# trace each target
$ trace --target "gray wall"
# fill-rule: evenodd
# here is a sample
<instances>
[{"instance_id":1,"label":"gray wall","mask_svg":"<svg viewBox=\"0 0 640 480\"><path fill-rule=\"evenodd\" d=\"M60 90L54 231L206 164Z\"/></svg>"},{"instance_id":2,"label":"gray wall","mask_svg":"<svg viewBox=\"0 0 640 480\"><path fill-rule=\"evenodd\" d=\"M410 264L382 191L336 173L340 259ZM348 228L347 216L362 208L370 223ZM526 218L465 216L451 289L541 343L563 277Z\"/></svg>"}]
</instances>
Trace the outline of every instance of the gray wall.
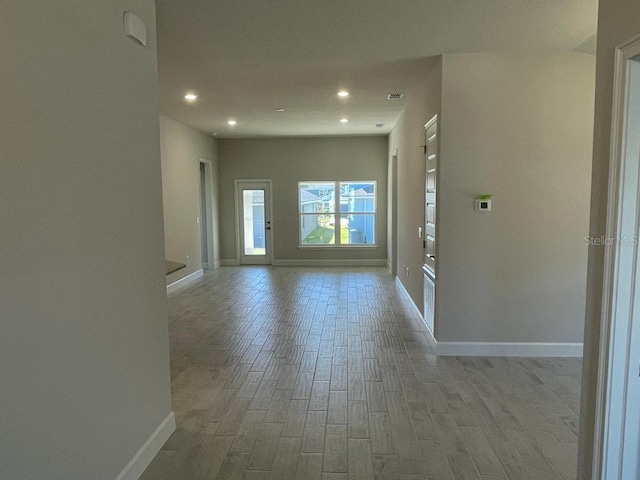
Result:
<instances>
[{"instance_id":1,"label":"gray wall","mask_svg":"<svg viewBox=\"0 0 640 480\"><path fill-rule=\"evenodd\" d=\"M588 232L588 214L595 57L580 52L542 55L488 54L443 55L443 73L438 212L439 225L438 314L437 341L498 342L556 342L581 343L583 334L587 249L583 241ZM474 212L474 197L484 193L493 194L492 213Z\"/></svg>"},{"instance_id":2,"label":"gray wall","mask_svg":"<svg viewBox=\"0 0 640 480\"><path fill-rule=\"evenodd\" d=\"M3 66L0 94L0 271L0 384L0 479L113 480L171 411L158 120L154 4L153 0L131 0L64 2L8 0L0 8L0 62ZM149 47L141 48L123 35L123 11L132 10L148 25Z\"/></svg>"},{"instance_id":3,"label":"gray wall","mask_svg":"<svg viewBox=\"0 0 640 480\"><path fill-rule=\"evenodd\" d=\"M236 259L236 226L234 196L234 179L272 179L274 252L274 260L366 260L386 258L387 137L363 137L277 138L267 139L219 139L221 259ZM377 205L378 211L376 233L378 249L362 249L352 248L313 250L298 248L299 236L297 182L307 180L377 180Z\"/></svg>"},{"instance_id":4,"label":"gray wall","mask_svg":"<svg viewBox=\"0 0 640 480\"><path fill-rule=\"evenodd\" d=\"M204 134L171 119L161 116L160 121L161 154L162 162L162 176L166 259L186 263L187 267L167 277L167 284L172 283L202 268L200 224L196 221L200 215L200 157L211 161L213 177L212 187L213 193L212 203L213 225L212 225L214 241L213 249L214 261L219 261L218 208L218 175L217 142L212 136Z\"/></svg>"},{"instance_id":5,"label":"gray wall","mask_svg":"<svg viewBox=\"0 0 640 480\"><path fill-rule=\"evenodd\" d=\"M398 277L418 308L423 310L423 278L422 267L424 254L422 241L417 234L417 228L424 224L425 159L421 146L425 144L425 134L424 125L436 114L441 111L442 60L438 58L433 62L429 71L425 72L425 80L420 89L415 89L408 101L408 106L389 136L389 159L392 151L398 149L398 243L397 247L398 265ZM403 271L402 265L406 265L410 268L408 277Z\"/></svg>"},{"instance_id":6,"label":"gray wall","mask_svg":"<svg viewBox=\"0 0 640 480\"><path fill-rule=\"evenodd\" d=\"M614 50L616 45L640 33L640 3L636 0L600 0L596 76L595 126L594 131L591 200L590 236L598 237L605 234L608 185L609 156L613 90ZM578 478L591 478L591 464L593 453L593 443L596 391L599 357L598 352L600 337L600 319L604 258L604 248L600 246L593 246L589 248L584 359L579 454L579 469Z\"/></svg>"}]
</instances>

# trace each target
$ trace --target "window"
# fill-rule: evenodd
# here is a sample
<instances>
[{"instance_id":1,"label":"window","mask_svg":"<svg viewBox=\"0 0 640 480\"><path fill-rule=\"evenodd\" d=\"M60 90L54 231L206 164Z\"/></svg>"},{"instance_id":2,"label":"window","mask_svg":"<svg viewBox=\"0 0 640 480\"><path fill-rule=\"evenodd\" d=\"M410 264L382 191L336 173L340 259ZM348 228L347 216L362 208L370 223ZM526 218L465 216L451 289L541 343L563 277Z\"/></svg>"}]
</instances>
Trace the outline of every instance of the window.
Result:
<instances>
[{"instance_id":1,"label":"window","mask_svg":"<svg viewBox=\"0 0 640 480\"><path fill-rule=\"evenodd\" d=\"M300 232L300 245L314 245L333 246L348 245L375 245L376 189L376 181L351 181L347 182L327 181L320 182L298 182L299 200Z\"/></svg>"}]
</instances>

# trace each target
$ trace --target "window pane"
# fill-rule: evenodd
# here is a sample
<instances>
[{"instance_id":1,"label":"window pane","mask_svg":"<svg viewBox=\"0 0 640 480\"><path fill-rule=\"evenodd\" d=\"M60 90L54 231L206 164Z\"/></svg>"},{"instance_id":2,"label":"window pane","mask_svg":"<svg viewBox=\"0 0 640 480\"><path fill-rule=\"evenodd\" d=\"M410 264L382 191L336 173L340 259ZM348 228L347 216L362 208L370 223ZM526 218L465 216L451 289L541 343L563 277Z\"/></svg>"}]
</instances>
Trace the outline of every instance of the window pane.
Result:
<instances>
[{"instance_id":1,"label":"window pane","mask_svg":"<svg viewBox=\"0 0 640 480\"><path fill-rule=\"evenodd\" d=\"M340 212L375 212L375 183L371 182L345 182L340 184Z\"/></svg>"},{"instance_id":2,"label":"window pane","mask_svg":"<svg viewBox=\"0 0 640 480\"><path fill-rule=\"evenodd\" d=\"M371 214L351 214L349 215L341 214L341 235L340 239L342 244L375 244L375 215Z\"/></svg>"},{"instance_id":3,"label":"window pane","mask_svg":"<svg viewBox=\"0 0 640 480\"><path fill-rule=\"evenodd\" d=\"M299 183L299 208L300 213L335 213L335 183L331 182L319 182L317 183Z\"/></svg>"},{"instance_id":4,"label":"window pane","mask_svg":"<svg viewBox=\"0 0 640 480\"><path fill-rule=\"evenodd\" d=\"M305 245L314 244L335 244L335 215L331 214L303 214L300 221L301 229L301 244Z\"/></svg>"},{"instance_id":5,"label":"window pane","mask_svg":"<svg viewBox=\"0 0 640 480\"><path fill-rule=\"evenodd\" d=\"M265 242L265 223L264 200L264 190L243 190L243 209L244 223L243 228L244 242L244 255L266 255Z\"/></svg>"}]
</instances>

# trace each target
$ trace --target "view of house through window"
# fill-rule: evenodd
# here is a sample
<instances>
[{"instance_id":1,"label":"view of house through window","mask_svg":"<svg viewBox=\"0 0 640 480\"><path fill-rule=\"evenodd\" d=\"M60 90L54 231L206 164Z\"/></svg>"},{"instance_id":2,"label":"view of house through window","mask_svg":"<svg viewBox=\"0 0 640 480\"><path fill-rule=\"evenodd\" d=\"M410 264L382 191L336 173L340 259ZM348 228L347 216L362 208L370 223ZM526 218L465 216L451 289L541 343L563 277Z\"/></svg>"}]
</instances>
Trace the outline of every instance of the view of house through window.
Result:
<instances>
[{"instance_id":1,"label":"view of house through window","mask_svg":"<svg viewBox=\"0 0 640 480\"><path fill-rule=\"evenodd\" d=\"M300 245L352 245L375 244L376 188L376 182L370 181L352 181L348 182L328 181L321 182L299 182Z\"/></svg>"}]
</instances>

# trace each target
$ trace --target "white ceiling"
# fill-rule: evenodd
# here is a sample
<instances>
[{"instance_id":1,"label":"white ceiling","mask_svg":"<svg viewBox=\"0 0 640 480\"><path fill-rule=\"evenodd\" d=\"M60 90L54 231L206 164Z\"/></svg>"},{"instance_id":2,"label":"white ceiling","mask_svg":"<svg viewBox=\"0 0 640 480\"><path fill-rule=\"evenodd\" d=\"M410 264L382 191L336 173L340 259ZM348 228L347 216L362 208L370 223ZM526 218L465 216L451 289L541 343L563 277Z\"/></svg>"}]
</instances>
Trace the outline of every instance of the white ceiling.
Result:
<instances>
[{"instance_id":1,"label":"white ceiling","mask_svg":"<svg viewBox=\"0 0 640 480\"><path fill-rule=\"evenodd\" d=\"M209 0L157 0L158 60L161 113L207 133L215 133L219 138L239 137L362 134L381 134L388 133L431 67L434 56L444 53L496 52L527 52L549 50L594 52L598 0ZM190 90L200 95L196 102L189 104L182 98ZM405 92L401 101L388 101L385 96L391 92ZM340 88L348 89L352 95L344 101L335 95ZM235 128L227 125L228 119L238 120ZM338 122L343 116L351 120L346 125Z\"/></svg>"}]
</instances>

